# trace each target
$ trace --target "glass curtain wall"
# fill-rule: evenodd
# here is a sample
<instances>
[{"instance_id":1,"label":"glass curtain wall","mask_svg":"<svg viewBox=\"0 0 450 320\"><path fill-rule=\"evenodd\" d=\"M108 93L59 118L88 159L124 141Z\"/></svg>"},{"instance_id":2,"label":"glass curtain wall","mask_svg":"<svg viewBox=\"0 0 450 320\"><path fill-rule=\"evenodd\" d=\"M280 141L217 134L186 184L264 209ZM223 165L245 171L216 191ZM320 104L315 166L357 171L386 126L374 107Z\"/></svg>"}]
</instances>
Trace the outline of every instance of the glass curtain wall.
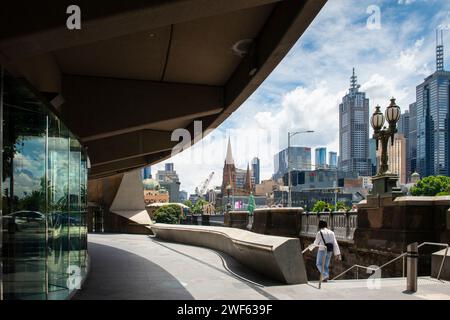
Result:
<instances>
[{"instance_id":1,"label":"glass curtain wall","mask_svg":"<svg viewBox=\"0 0 450 320\"><path fill-rule=\"evenodd\" d=\"M86 198L87 164L85 152L78 141L65 126L33 93L2 69L1 92L2 137L0 141L3 145L1 187L2 194L1 231L0 241L1 255L0 299L65 299L78 287L85 272L87 260Z\"/></svg>"}]
</instances>

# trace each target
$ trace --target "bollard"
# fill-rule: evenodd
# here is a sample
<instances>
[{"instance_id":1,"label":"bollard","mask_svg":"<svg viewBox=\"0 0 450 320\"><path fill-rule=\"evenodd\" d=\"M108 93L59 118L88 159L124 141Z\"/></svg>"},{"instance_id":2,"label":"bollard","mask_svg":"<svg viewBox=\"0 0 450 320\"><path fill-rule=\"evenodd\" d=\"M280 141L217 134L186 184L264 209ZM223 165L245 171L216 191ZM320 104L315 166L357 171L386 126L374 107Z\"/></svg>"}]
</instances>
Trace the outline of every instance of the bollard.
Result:
<instances>
[{"instance_id":1,"label":"bollard","mask_svg":"<svg viewBox=\"0 0 450 320\"><path fill-rule=\"evenodd\" d=\"M418 291L417 290L417 285L418 263L418 244L416 241L415 243L409 244L407 247L407 291L414 292Z\"/></svg>"}]
</instances>

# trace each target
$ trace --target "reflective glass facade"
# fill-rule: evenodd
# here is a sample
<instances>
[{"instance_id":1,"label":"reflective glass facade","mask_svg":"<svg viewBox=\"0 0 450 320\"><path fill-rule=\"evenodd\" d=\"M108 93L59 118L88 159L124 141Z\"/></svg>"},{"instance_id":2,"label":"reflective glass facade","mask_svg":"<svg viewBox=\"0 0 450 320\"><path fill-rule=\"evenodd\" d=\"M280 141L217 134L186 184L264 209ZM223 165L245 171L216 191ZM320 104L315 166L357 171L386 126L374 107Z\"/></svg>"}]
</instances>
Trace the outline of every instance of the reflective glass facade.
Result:
<instances>
[{"instance_id":1,"label":"reflective glass facade","mask_svg":"<svg viewBox=\"0 0 450 320\"><path fill-rule=\"evenodd\" d=\"M416 155L417 159L416 163L418 172L421 176L440 175L450 175L449 135L450 111L450 72L446 71L437 71L416 88L416 108L417 140Z\"/></svg>"},{"instance_id":2,"label":"reflective glass facade","mask_svg":"<svg viewBox=\"0 0 450 320\"><path fill-rule=\"evenodd\" d=\"M2 122L2 134L1 141L3 150L1 183L2 201L0 246L1 250L0 289L0 299L65 299L76 289L84 276L87 264L86 193L87 187L87 157L79 142L64 125L37 96L2 69L0 92L0 103Z\"/></svg>"}]
</instances>

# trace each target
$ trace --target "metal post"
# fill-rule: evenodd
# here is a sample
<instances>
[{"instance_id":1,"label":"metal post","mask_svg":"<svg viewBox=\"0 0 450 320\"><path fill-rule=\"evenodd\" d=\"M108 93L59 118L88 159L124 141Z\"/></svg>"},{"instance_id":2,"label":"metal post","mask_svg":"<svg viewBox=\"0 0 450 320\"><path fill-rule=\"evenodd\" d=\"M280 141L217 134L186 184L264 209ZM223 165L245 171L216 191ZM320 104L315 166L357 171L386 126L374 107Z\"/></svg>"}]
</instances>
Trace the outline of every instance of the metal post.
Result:
<instances>
[{"instance_id":1,"label":"metal post","mask_svg":"<svg viewBox=\"0 0 450 320\"><path fill-rule=\"evenodd\" d=\"M402 261L402 277L405 277L405 256L403 256Z\"/></svg>"},{"instance_id":2,"label":"metal post","mask_svg":"<svg viewBox=\"0 0 450 320\"><path fill-rule=\"evenodd\" d=\"M290 162L290 142L291 134L292 133L288 132L288 152L287 156L288 176L288 207L292 207L291 188L291 181Z\"/></svg>"},{"instance_id":3,"label":"metal post","mask_svg":"<svg viewBox=\"0 0 450 320\"><path fill-rule=\"evenodd\" d=\"M415 243L409 244L407 247L407 291L414 292L418 291L417 290L417 282L418 260L418 244L416 241Z\"/></svg>"}]
</instances>

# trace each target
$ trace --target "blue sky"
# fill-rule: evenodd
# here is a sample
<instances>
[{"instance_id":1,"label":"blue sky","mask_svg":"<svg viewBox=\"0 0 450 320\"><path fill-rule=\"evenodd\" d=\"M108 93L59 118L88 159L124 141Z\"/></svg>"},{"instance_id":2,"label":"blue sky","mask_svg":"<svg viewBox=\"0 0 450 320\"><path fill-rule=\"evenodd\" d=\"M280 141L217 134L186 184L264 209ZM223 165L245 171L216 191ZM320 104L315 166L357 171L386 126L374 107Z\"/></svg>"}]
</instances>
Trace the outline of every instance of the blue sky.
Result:
<instances>
[{"instance_id":1,"label":"blue sky","mask_svg":"<svg viewBox=\"0 0 450 320\"><path fill-rule=\"evenodd\" d=\"M377 104L386 107L391 96L396 97L398 105L404 110L415 100L415 88L424 78L435 70L435 28L450 29L450 0L329 0L325 6L307 30L275 70L244 104L219 127L201 142L166 162L173 162L180 177L181 188L191 193L213 170L215 174L210 187L221 184L223 163L225 157L227 136L231 138L234 158L238 167L244 168L255 155L261 159L261 179L269 179L273 171L273 155L287 145L287 131L311 129L317 133L296 136L292 144L313 147L327 147L328 151L338 151L338 104L348 89L352 68L355 67L359 84L370 100L371 113ZM380 8L380 29L368 28L367 20L371 21L373 11L367 11L370 5ZM450 71L450 31L445 31L444 36L446 69ZM164 162L151 167L153 173L164 166Z\"/></svg>"}]
</instances>

